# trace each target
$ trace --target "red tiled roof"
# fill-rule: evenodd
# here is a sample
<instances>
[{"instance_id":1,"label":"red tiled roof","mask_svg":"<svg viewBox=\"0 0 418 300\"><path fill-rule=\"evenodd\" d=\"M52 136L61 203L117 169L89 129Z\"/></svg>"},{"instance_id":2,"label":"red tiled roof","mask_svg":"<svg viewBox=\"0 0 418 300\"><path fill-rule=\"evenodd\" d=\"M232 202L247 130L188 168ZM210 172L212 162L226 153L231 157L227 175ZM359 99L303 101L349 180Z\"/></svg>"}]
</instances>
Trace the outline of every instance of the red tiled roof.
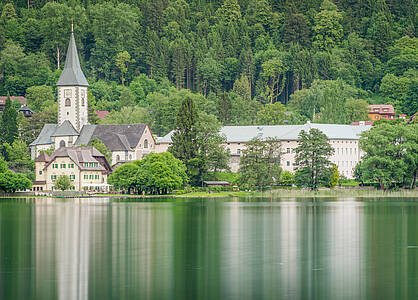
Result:
<instances>
[{"instance_id":1,"label":"red tiled roof","mask_svg":"<svg viewBox=\"0 0 418 300\"><path fill-rule=\"evenodd\" d=\"M106 111L95 111L97 115L98 118L101 119L105 118L110 112L105 110Z\"/></svg>"},{"instance_id":2,"label":"red tiled roof","mask_svg":"<svg viewBox=\"0 0 418 300\"><path fill-rule=\"evenodd\" d=\"M10 96L10 98L13 102L13 100L17 100L22 101L20 102L24 105L26 105L26 98L22 96ZM0 96L0 105L4 105L6 101L7 97L8 96Z\"/></svg>"},{"instance_id":3,"label":"red tiled roof","mask_svg":"<svg viewBox=\"0 0 418 300\"><path fill-rule=\"evenodd\" d=\"M369 105L370 110L369 113L390 114L395 114L395 111L393 105L390 105L384 104L382 105Z\"/></svg>"}]
</instances>

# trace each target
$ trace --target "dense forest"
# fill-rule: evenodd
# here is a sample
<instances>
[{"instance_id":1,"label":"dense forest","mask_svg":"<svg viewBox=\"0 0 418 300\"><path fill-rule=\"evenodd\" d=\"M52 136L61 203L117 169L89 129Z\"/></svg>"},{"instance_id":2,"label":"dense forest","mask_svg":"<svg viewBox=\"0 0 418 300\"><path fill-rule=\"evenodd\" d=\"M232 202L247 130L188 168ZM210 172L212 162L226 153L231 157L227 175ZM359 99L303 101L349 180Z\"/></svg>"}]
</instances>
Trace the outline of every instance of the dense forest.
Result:
<instances>
[{"instance_id":1,"label":"dense forest","mask_svg":"<svg viewBox=\"0 0 418 300\"><path fill-rule=\"evenodd\" d=\"M315 122L330 123L347 123L367 118L367 103L390 103L395 105L397 113L414 114L418 108L418 49L416 0L148 0L86 0L50 1L40 0L3 0L0 4L0 95L26 96L30 107L37 113L32 122L24 124L27 143L35 136L38 129L29 129L54 120L56 116L56 83L64 64L72 21L82 67L89 82L89 102L91 110L91 122L113 123L148 122L156 135L163 135L173 129L178 108L186 96L193 97L200 112L215 116L221 124L230 125L302 123L309 119ZM102 120L95 120L93 110L109 110L111 115Z\"/></svg>"}]
</instances>

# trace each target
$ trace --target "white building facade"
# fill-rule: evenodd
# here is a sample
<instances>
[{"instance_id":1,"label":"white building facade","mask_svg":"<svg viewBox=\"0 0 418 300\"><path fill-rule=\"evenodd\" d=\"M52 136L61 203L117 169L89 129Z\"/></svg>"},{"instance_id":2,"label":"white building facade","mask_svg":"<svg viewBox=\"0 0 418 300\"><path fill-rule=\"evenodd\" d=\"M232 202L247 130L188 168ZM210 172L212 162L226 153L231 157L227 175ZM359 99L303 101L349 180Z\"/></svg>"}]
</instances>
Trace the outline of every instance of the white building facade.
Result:
<instances>
[{"instance_id":1,"label":"white building facade","mask_svg":"<svg viewBox=\"0 0 418 300\"><path fill-rule=\"evenodd\" d=\"M359 163L362 155L359 145L359 141L361 133L370 129L370 125L358 125L358 126L334 124L314 124L309 122L303 125L286 125L264 126L225 126L221 128L220 134L225 138L226 142L222 145L230 151L230 158L229 165L232 172L237 172L239 169L240 158L248 142L255 138L265 139L270 138L274 138L280 141L282 154L281 157L281 166L284 171L295 172L298 166L295 163L295 150L298 146L298 139L299 133L303 130L309 132L311 128L316 128L325 134L334 150L334 154L329 158L332 163L337 165L339 173L348 178L353 178L355 166ZM171 132L157 141L156 152L165 152L171 144L171 136L173 132Z\"/></svg>"}]
</instances>

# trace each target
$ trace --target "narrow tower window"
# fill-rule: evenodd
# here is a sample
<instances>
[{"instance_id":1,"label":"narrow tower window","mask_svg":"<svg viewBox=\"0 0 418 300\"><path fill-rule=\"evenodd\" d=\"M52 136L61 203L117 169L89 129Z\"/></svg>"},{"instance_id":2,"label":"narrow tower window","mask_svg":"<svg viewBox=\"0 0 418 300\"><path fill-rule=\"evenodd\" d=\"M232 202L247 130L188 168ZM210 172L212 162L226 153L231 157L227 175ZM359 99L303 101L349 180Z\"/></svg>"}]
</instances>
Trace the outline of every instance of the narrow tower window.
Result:
<instances>
[{"instance_id":1,"label":"narrow tower window","mask_svg":"<svg viewBox=\"0 0 418 300\"><path fill-rule=\"evenodd\" d=\"M144 148L148 148L148 141L146 138L144 141Z\"/></svg>"},{"instance_id":2,"label":"narrow tower window","mask_svg":"<svg viewBox=\"0 0 418 300\"><path fill-rule=\"evenodd\" d=\"M71 101L68 97L66 100L65 98L65 105L66 107L70 107L71 105Z\"/></svg>"}]
</instances>

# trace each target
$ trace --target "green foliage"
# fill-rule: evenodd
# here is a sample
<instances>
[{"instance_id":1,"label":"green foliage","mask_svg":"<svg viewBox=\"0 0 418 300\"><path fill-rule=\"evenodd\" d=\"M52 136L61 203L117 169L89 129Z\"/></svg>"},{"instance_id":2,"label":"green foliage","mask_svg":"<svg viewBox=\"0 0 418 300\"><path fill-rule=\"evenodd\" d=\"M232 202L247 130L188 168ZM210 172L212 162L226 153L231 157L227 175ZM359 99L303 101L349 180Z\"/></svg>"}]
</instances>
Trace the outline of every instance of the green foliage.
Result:
<instances>
[{"instance_id":1,"label":"green foliage","mask_svg":"<svg viewBox=\"0 0 418 300\"><path fill-rule=\"evenodd\" d=\"M60 190L63 191L69 190L72 186L73 185L71 179L66 175L61 175L57 177L54 184L55 188Z\"/></svg>"},{"instance_id":2,"label":"green foliage","mask_svg":"<svg viewBox=\"0 0 418 300\"><path fill-rule=\"evenodd\" d=\"M12 144L14 140L18 137L17 111L16 110L12 105L10 98L10 95L8 95L5 104L1 117L0 128L1 128L0 139L1 142L4 143Z\"/></svg>"},{"instance_id":3,"label":"green foliage","mask_svg":"<svg viewBox=\"0 0 418 300\"><path fill-rule=\"evenodd\" d=\"M282 170L280 166L281 147L279 140L272 139L262 140L255 138L251 142L247 143L246 147L243 151L243 155L241 156L239 173L241 174L240 179L242 185L252 188L262 189L269 185L275 184L279 181Z\"/></svg>"},{"instance_id":4,"label":"green foliage","mask_svg":"<svg viewBox=\"0 0 418 300\"><path fill-rule=\"evenodd\" d=\"M330 177L333 175L329 168L331 164L329 157L335 152L328 142L327 136L317 129L313 128L308 133L302 130L299 135L298 146L295 150L296 154L296 162L298 168L295 174L295 180L297 185L310 187L312 190L317 189L320 184L325 184L330 182Z\"/></svg>"},{"instance_id":5,"label":"green foliage","mask_svg":"<svg viewBox=\"0 0 418 300\"><path fill-rule=\"evenodd\" d=\"M17 191L25 191L32 187L32 183L25 174L15 173L8 169L6 161L0 157L0 191L7 193L13 193Z\"/></svg>"},{"instance_id":6,"label":"green foliage","mask_svg":"<svg viewBox=\"0 0 418 300\"><path fill-rule=\"evenodd\" d=\"M393 187L393 183L397 183L406 187L413 187L418 173L418 125L414 123L408 125L402 121L382 121L376 123L371 130L363 133L360 142L360 147L365 153L360 164L356 168L356 176L360 181L370 180L374 180L378 182L381 189L386 189Z\"/></svg>"},{"instance_id":7,"label":"green foliage","mask_svg":"<svg viewBox=\"0 0 418 300\"><path fill-rule=\"evenodd\" d=\"M101 153L104 155L108 163L111 164L112 160L111 161L112 155L111 151L108 150L103 142L97 138L94 138L89 142L89 146L91 146L95 148Z\"/></svg>"},{"instance_id":8,"label":"green foliage","mask_svg":"<svg viewBox=\"0 0 418 300\"><path fill-rule=\"evenodd\" d=\"M294 174L293 174L289 171L284 171L281 175L279 183L282 185L288 186L292 186L293 185L295 181Z\"/></svg>"},{"instance_id":9,"label":"green foliage","mask_svg":"<svg viewBox=\"0 0 418 300\"><path fill-rule=\"evenodd\" d=\"M126 191L129 193L134 192L138 194L144 193L153 194L165 194L169 193L175 189L182 189L188 181L185 165L179 160L175 158L171 153L166 152L164 153L151 153L141 160L122 165L119 167L109 176L108 183L113 185L117 189Z\"/></svg>"},{"instance_id":10,"label":"green foliage","mask_svg":"<svg viewBox=\"0 0 418 300\"><path fill-rule=\"evenodd\" d=\"M282 125L284 120L286 119L286 107L282 104L277 102L277 103L272 104L268 104L261 110L257 113L257 123L261 125Z\"/></svg>"},{"instance_id":11,"label":"green foliage","mask_svg":"<svg viewBox=\"0 0 418 300\"><path fill-rule=\"evenodd\" d=\"M361 99L356 99L350 98L352 99L347 99L345 103L346 117L347 123L349 123L357 121L363 121L368 120L369 105L365 100Z\"/></svg>"},{"instance_id":12,"label":"green foliage","mask_svg":"<svg viewBox=\"0 0 418 300\"><path fill-rule=\"evenodd\" d=\"M0 95L28 96L28 103L38 114L49 110L56 93L56 82L63 67L73 18L74 32L82 68L89 82L89 121L96 124L94 110L106 110L120 114L110 123L119 123L123 113L129 121L151 122L150 126L156 134L163 135L175 128L176 114L184 98L188 95L195 100L197 109L216 116L223 125L247 125L257 123L257 114L268 103L296 104L288 120L293 125L308 119L320 122L347 123L358 118L344 111L347 99L381 99L381 103L394 103L397 112L411 115L416 112L417 44L414 5L409 1L369 1L352 0L298 1L236 0L200 1L168 0L140 1L35 1L27 8L28 2L14 0L0 5ZM35 125L22 123L30 133L20 132L26 143L33 141L31 135L39 130L36 119Z\"/></svg>"},{"instance_id":13,"label":"green foliage","mask_svg":"<svg viewBox=\"0 0 418 300\"><path fill-rule=\"evenodd\" d=\"M35 86L29 87L26 91L26 95L27 103L28 107L34 111L35 112L42 112L48 107L54 104L54 96L52 88L49 86L43 85L41 86Z\"/></svg>"},{"instance_id":14,"label":"green foliage","mask_svg":"<svg viewBox=\"0 0 418 300\"><path fill-rule=\"evenodd\" d=\"M311 88L298 91L292 95L290 103L292 109L319 123L331 123L344 124L351 120L353 116L353 111L346 108L346 103L348 99L355 98L362 95L362 91L347 84L340 80L333 80L323 81L317 80L312 84ZM351 104L349 100L348 104L350 108ZM355 115L357 118L358 114L356 111ZM360 110L360 117L362 114Z\"/></svg>"}]
</instances>

